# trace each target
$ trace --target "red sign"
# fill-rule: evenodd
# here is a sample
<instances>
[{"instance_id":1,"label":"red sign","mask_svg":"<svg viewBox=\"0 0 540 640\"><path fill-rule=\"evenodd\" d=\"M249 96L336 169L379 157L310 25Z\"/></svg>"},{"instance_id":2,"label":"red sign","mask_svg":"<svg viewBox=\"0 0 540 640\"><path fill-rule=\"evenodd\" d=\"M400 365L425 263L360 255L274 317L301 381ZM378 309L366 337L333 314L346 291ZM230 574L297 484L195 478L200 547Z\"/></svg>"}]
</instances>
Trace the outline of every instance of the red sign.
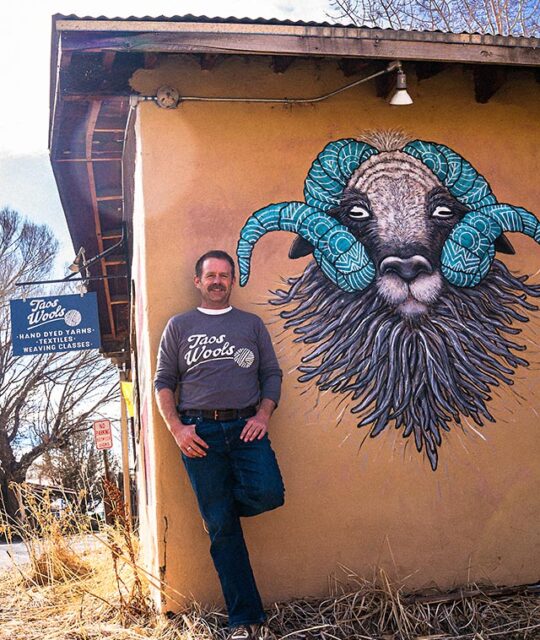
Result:
<instances>
[{"instance_id":1,"label":"red sign","mask_svg":"<svg viewBox=\"0 0 540 640\"><path fill-rule=\"evenodd\" d=\"M113 441L111 425L110 420L98 420L93 422L93 425L95 442L97 450L110 449L113 447Z\"/></svg>"}]
</instances>

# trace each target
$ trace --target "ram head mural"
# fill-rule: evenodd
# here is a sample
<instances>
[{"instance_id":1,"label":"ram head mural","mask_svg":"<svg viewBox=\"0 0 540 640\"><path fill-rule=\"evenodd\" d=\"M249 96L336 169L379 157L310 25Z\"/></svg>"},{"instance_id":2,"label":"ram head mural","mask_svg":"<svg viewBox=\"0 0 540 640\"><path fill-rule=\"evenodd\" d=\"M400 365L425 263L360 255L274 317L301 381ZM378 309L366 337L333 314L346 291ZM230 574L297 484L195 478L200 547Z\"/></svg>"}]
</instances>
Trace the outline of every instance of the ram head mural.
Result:
<instances>
[{"instance_id":1,"label":"ram head mural","mask_svg":"<svg viewBox=\"0 0 540 640\"><path fill-rule=\"evenodd\" d=\"M478 426L494 419L488 408L493 387L512 384L514 370L529 363L518 354L526 349L513 339L530 312L538 310L527 298L540 296L540 285L526 285L527 277L513 275L494 254L514 252L504 232L520 232L540 242L540 223L532 213L518 206L498 202L485 178L466 160L444 144L409 139L394 132L378 132L359 139L342 139L329 143L313 162L304 185L305 202L286 202L268 205L251 215L241 231L237 252L242 286L249 278L251 253L256 242L267 232L282 230L298 234L288 254L293 259L312 253L314 258L300 277L288 279L288 290L278 290L270 302L278 307L286 325L307 348L300 367L300 382L316 384L319 389L345 395L359 427L369 426L372 438L392 424L406 438L413 435L417 451L425 451L435 471L442 432L470 417Z\"/></svg>"}]
</instances>

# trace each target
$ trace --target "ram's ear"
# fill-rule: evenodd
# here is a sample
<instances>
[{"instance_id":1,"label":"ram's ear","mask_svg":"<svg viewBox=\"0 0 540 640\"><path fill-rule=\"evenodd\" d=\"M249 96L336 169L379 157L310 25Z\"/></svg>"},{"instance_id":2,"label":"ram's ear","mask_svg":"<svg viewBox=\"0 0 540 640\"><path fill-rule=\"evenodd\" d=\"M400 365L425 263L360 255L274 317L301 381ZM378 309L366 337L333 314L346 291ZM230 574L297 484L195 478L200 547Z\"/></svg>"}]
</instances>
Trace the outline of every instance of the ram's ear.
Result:
<instances>
[{"instance_id":1,"label":"ram's ear","mask_svg":"<svg viewBox=\"0 0 540 640\"><path fill-rule=\"evenodd\" d=\"M507 254L513 255L516 253L514 248L506 236L503 234L498 237L495 241L494 245L497 252Z\"/></svg>"},{"instance_id":2,"label":"ram's ear","mask_svg":"<svg viewBox=\"0 0 540 640\"><path fill-rule=\"evenodd\" d=\"M303 238L299 236L293 242L290 248L288 256L291 259L297 259L308 255L313 253L314 248L312 244Z\"/></svg>"}]
</instances>

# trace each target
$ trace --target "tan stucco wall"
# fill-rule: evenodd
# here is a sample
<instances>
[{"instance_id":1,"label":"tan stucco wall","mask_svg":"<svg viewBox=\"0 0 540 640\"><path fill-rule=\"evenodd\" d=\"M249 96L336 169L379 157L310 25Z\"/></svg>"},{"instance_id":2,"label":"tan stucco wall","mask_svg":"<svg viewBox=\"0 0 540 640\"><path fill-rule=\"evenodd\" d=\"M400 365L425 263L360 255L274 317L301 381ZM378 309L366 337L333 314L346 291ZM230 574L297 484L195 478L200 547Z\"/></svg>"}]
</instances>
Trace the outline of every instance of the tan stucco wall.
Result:
<instances>
[{"instance_id":1,"label":"tan stucco wall","mask_svg":"<svg viewBox=\"0 0 540 640\"><path fill-rule=\"evenodd\" d=\"M267 235L255 247L250 284L235 291L234 304L262 315L274 337L285 377L282 403L271 423L271 436L281 464L287 490L286 507L245 522L245 533L264 600L326 593L328 574L340 574L340 564L368 578L380 567L409 588L431 585L446 588L472 581L510 584L537 581L540 567L539 499L538 352L536 341L539 312L519 340L528 345L531 368L518 370L514 388L496 388L490 408L497 419L478 433L466 426L445 434L437 471L390 427L379 438L366 440L349 413L336 427L336 398L326 393L314 410L316 392L296 382L295 371L302 349L291 345L290 335L278 338L281 326L274 311L264 303L283 277L299 274L308 259L292 262L286 257L293 236L282 232ZM303 181L313 159L327 142L369 129L400 127L415 137L445 143L467 158L488 180L500 201L518 204L539 214L540 124L536 110L540 87L529 74L515 73L487 105L475 103L471 73L455 67L419 84L409 77L415 105L393 109L376 97L372 82L315 106L290 107L253 104L186 103L168 112L146 102L138 107L141 149L144 218L138 232L145 245L145 259L138 291L144 288L149 356L153 373L160 334L169 316L197 304L192 278L194 260L204 251L217 247L234 252L240 228L251 212L274 201L302 200ZM185 596L205 601L220 600L218 583L208 553L208 540L175 445L153 406L148 426L155 446L154 473L158 552L166 561L165 580ZM187 95L315 96L347 83L334 62L298 61L283 75L272 73L266 60L226 60L210 72L201 71L196 61L179 63L173 58L157 69L138 72L132 82L138 91L152 94L160 84L171 84ZM528 238L512 236L518 255L503 259L513 270L534 275L540 270L540 249ZM142 531L143 546L148 543L148 531ZM168 525L165 550L165 518Z\"/></svg>"}]
</instances>

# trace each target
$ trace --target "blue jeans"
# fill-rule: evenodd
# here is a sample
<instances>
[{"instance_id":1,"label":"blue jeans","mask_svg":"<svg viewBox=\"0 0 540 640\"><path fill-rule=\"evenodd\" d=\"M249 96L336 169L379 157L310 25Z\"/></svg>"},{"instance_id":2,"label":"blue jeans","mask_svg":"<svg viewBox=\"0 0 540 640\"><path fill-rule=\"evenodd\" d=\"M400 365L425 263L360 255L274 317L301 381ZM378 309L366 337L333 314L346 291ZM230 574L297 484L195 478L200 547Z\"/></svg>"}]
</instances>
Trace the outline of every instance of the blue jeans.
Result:
<instances>
[{"instance_id":1,"label":"blue jeans","mask_svg":"<svg viewBox=\"0 0 540 640\"><path fill-rule=\"evenodd\" d=\"M221 584L229 616L230 626L263 622L266 618L251 567L239 517L254 516L283 505L284 499L284 488L278 465L267 434L262 439L246 443L239 436L246 423L246 419L224 422L182 416L182 423L195 425L197 434L209 445L206 456L202 458L189 458L182 454L182 458L197 498L201 514L208 528L211 543L210 550Z\"/></svg>"}]
</instances>

